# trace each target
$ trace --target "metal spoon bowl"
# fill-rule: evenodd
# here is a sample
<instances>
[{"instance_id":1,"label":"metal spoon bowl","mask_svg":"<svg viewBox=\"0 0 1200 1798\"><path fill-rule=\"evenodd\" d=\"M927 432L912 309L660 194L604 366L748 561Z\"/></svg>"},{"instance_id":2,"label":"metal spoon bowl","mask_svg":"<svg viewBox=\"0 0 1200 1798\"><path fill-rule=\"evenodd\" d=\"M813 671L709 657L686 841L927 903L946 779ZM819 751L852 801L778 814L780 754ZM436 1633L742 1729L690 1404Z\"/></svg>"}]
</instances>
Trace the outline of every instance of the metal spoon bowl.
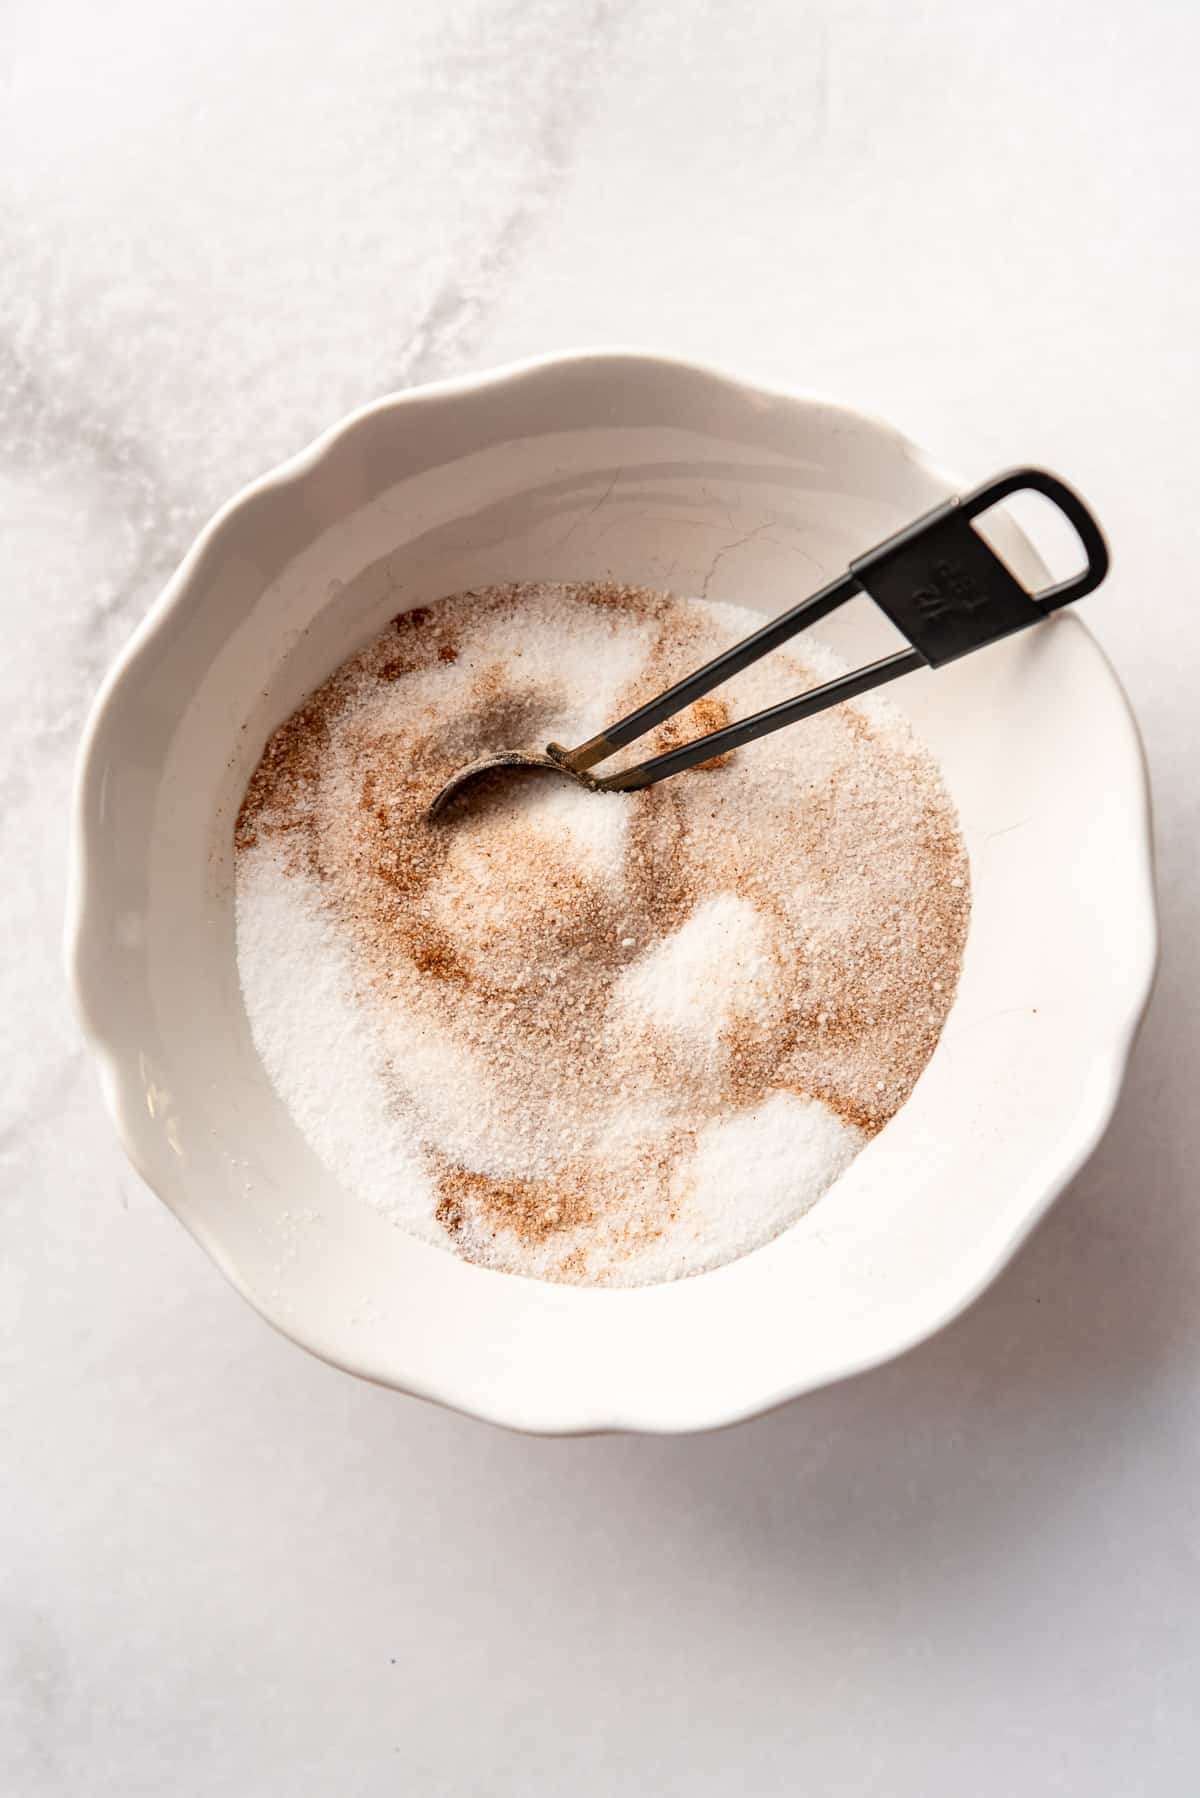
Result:
<instances>
[{"instance_id":1,"label":"metal spoon bowl","mask_svg":"<svg viewBox=\"0 0 1200 1798\"><path fill-rule=\"evenodd\" d=\"M595 790L597 783L585 774L577 771L551 754L509 750L481 756L458 770L438 791L429 805L427 815L431 818L436 817L467 788L495 770L506 769L530 770L553 773L570 779L589 790Z\"/></svg>"}]
</instances>

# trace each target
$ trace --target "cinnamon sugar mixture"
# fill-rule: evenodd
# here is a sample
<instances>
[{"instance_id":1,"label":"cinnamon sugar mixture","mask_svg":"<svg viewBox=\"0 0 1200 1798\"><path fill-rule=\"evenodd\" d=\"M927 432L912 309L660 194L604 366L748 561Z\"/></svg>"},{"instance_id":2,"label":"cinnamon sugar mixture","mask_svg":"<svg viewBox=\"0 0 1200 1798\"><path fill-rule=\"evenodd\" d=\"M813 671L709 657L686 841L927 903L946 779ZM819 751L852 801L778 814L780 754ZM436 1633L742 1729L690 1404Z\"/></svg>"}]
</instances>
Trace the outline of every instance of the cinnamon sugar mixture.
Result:
<instances>
[{"instance_id":1,"label":"cinnamon sugar mixture","mask_svg":"<svg viewBox=\"0 0 1200 1798\"><path fill-rule=\"evenodd\" d=\"M523 585L472 591L403 614L320 687L269 739L236 822L239 966L252 1032L272 1081L311 1145L344 1182L413 1233L490 1267L583 1284L640 1284L701 1272L761 1245L806 1211L906 1100L937 1040L954 993L968 920L967 857L934 762L891 708L870 698L834 710L638 794L594 795L555 775L501 773L430 823L424 808L450 773L486 751L582 740L757 626L757 613L620 586ZM827 649L802 637L626 752L634 761L844 671Z\"/></svg>"}]
</instances>

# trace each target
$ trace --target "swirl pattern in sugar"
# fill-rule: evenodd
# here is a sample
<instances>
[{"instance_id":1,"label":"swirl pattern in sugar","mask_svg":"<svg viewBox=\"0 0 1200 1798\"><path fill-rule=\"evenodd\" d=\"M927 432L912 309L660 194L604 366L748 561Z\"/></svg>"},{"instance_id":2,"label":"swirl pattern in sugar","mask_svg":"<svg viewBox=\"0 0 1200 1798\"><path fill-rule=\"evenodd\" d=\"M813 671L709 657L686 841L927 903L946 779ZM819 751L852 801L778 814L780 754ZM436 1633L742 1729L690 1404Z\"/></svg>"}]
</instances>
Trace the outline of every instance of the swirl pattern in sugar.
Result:
<instances>
[{"instance_id":1,"label":"swirl pattern in sugar","mask_svg":"<svg viewBox=\"0 0 1200 1798\"><path fill-rule=\"evenodd\" d=\"M936 764L895 710L875 699L841 707L639 794L598 796L551 775L501 773L432 824L427 801L453 771L482 752L583 739L756 626L756 613L624 586L524 584L466 592L405 613L332 675L268 741L236 824L239 966L251 1029L267 1070L300 1128L338 1177L413 1233L490 1267L551 1279L598 1284L642 1284L705 1271L770 1240L809 1208L905 1101L934 1048L954 995L969 916L968 858ZM775 702L844 668L821 644L801 638L639 743L637 758Z\"/></svg>"}]
</instances>

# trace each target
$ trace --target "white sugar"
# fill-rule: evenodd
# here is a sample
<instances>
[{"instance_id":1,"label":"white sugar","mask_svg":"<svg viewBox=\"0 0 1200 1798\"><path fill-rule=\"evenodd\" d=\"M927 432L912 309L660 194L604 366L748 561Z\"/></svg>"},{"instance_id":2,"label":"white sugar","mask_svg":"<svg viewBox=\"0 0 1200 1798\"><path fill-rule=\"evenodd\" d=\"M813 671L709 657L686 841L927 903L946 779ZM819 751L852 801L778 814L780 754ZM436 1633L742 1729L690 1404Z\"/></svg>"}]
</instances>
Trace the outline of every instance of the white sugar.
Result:
<instances>
[{"instance_id":1,"label":"white sugar","mask_svg":"<svg viewBox=\"0 0 1200 1798\"><path fill-rule=\"evenodd\" d=\"M952 997L967 915L966 864L951 809L929 758L887 706L845 707L646 793L597 796L554 775L512 775L440 825L426 821L427 800L449 774L482 751L580 740L753 627L754 614L620 588L532 586L466 593L403 617L338 671L273 738L244 800L237 829L237 947L247 1014L265 1068L304 1138L344 1184L412 1233L497 1269L558 1280L631 1285L699 1273L768 1241L812 1206L904 1100L933 1046ZM804 640L653 734L639 754L709 730L842 670L828 650Z\"/></svg>"},{"instance_id":2,"label":"white sugar","mask_svg":"<svg viewBox=\"0 0 1200 1798\"><path fill-rule=\"evenodd\" d=\"M271 1080L298 1127L328 1167L352 1189L371 1194L372 1203L417 1235L434 1239L432 1187L419 1149L409 1134L386 1126L386 1052L383 1022L358 989L348 943L322 908L316 885L301 873L286 874L268 845L257 850L252 874L240 884L237 924L240 979L257 1050Z\"/></svg>"},{"instance_id":3,"label":"white sugar","mask_svg":"<svg viewBox=\"0 0 1200 1798\"><path fill-rule=\"evenodd\" d=\"M864 1142L860 1133L841 1122L827 1106L812 1098L777 1091L759 1107L710 1124L699 1137L693 1158L680 1174L680 1221L662 1246L664 1256L674 1253L683 1261L703 1265L707 1243L719 1233L736 1255L772 1238L812 1207L855 1156Z\"/></svg>"},{"instance_id":4,"label":"white sugar","mask_svg":"<svg viewBox=\"0 0 1200 1798\"><path fill-rule=\"evenodd\" d=\"M769 924L754 906L730 892L703 901L678 930L648 950L618 982L613 996L619 1022L664 1031L695 1053L719 1040L721 1031L741 1016L767 1011L779 970L772 952Z\"/></svg>"}]
</instances>

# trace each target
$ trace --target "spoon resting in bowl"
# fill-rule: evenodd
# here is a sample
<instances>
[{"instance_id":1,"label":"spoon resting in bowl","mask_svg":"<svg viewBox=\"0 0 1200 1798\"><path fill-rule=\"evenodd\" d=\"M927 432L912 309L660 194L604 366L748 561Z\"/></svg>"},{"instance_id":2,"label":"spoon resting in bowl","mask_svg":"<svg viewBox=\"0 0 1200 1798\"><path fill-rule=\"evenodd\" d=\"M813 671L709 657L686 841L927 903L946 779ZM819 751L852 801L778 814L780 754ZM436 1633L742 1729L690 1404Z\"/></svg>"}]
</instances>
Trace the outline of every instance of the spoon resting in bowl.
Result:
<instances>
[{"instance_id":1,"label":"spoon resting in bowl","mask_svg":"<svg viewBox=\"0 0 1200 1798\"><path fill-rule=\"evenodd\" d=\"M1099 586L1109 569L1106 540L1084 502L1057 477L1036 468L1023 468L999 475L963 497L952 498L850 563L848 572L573 750L551 742L544 753L509 749L482 756L457 771L436 793L427 811L432 819L481 778L500 769L550 771L594 791L630 791L644 788L923 667L935 668L1038 622ZM860 593L868 594L908 641L910 647L631 767L594 778L589 770ZM1039 491L1061 509L1082 542L1086 561L1081 572L1035 594L1028 593L971 522L1013 493Z\"/></svg>"}]
</instances>

